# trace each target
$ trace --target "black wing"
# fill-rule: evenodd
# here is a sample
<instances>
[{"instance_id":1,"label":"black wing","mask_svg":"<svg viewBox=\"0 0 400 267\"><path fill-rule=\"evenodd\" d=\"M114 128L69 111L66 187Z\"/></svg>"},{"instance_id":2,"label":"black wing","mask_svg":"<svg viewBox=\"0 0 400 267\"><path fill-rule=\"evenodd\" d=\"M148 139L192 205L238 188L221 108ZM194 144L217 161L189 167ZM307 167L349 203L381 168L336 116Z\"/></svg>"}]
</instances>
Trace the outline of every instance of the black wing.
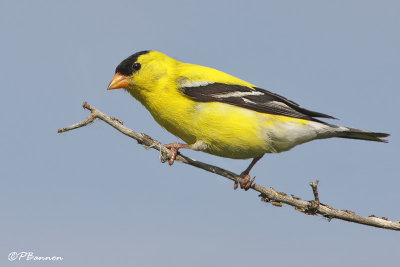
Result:
<instances>
[{"instance_id":1,"label":"black wing","mask_svg":"<svg viewBox=\"0 0 400 267\"><path fill-rule=\"evenodd\" d=\"M184 94L197 101L202 102L220 102L229 104L249 109L263 113L288 116L289 117L304 119L313 121L322 122L313 117L318 117L334 119L334 117L321 113L308 110L303 108L296 103L281 96L260 88L252 88L245 86L220 83L194 82L188 86L182 85L181 89Z\"/></svg>"}]
</instances>

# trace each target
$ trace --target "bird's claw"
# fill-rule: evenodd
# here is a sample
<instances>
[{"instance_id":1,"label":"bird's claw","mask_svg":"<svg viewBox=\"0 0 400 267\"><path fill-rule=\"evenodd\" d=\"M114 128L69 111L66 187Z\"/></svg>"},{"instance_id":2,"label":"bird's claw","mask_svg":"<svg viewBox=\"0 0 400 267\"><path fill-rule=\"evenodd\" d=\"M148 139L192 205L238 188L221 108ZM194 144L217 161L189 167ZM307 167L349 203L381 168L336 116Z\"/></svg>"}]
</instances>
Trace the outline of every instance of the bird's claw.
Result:
<instances>
[{"instance_id":1,"label":"bird's claw","mask_svg":"<svg viewBox=\"0 0 400 267\"><path fill-rule=\"evenodd\" d=\"M172 144L168 144L164 145L166 148L172 151L170 158L168 162L170 166L173 165L174 162L177 156L179 148L178 149L177 143L170 143Z\"/></svg>"},{"instance_id":2,"label":"bird's claw","mask_svg":"<svg viewBox=\"0 0 400 267\"><path fill-rule=\"evenodd\" d=\"M186 144L183 144L175 142L173 143L172 143L164 145L164 147L172 151L171 152L170 158L168 162L170 166L173 165L174 162L176 158L179 153L179 149L182 148L190 148L190 146Z\"/></svg>"},{"instance_id":3,"label":"bird's claw","mask_svg":"<svg viewBox=\"0 0 400 267\"><path fill-rule=\"evenodd\" d=\"M246 173L243 173L239 176L243 177L244 181L240 183L240 188L245 190L245 191L249 190L254 183L255 177L252 180L250 176L250 175ZM236 190L238 188L239 184L237 181L235 181L234 186L234 190Z\"/></svg>"}]
</instances>

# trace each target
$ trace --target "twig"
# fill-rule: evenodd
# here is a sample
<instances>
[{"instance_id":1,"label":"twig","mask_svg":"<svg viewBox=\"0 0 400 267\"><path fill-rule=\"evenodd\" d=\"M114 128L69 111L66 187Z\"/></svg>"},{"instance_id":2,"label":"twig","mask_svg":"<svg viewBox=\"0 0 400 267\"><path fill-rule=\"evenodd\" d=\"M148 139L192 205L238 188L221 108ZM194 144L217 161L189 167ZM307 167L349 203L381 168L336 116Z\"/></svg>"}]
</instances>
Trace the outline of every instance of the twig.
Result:
<instances>
[{"instance_id":1,"label":"twig","mask_svg":"<svg viewBox=\"0 0 400 267\"><path fill-rule=\"evenodd\" d=\"M314 182L310 182L310 185L312 188L315 200L315 202L319 204L320 203L319 199L318 190L317 185L318 187L319 180L316 180L314 184Z\"/></svg>"},{"instance_id":2,"label":"twig","mask_svg":"<svg viewBox=\"0 0 400 267\"><path fill-rule=\"evenodd\" d=\"M269 188L253 183L250 188L260 193L261 200L272 204L279 207L285 204L292 206L298 211L302 212L309 215L314 215L319 214L329 219L339 219L360 224L400 231L400 221L391 221L384 217L380 218L373 215L367 217L358 215L352 211L335 209L328 205L320 203L317 186L318 180L315 183L311 182L310 185L312 188L314 196L314 200L306 201L292 195L290 196L285 193L277 191L271 187ZM122 121L107 115L96 109L85 102L83 104L84 108L90 110L91 114L84 120L71 126L59 129L57 133L62 133L85 126L93 122L97 118L107 123L122 133L136 140L140 144L147 148L152 148L158 150L162 155L161 159L163 163L170 158L171 151L166 148L158 141L143 133L137 133L123 125ZM243 178L234 173L216 166L197 161L178 153L176 160L219 175L239 183L243 183Z\"/></svg>"},{"instance_id":3,"label":"twig","mask_svg":"<svg viewBox=\"0 0 400 267\"><path fill-rule=\"evenodd\" d=\"M313 215L315 215L317 211L320 204L318 190L317 185L318 187L319 180L314 181L316 182L310 182L309 184L311 187L313 191L314 196L314 200L309 201L309 203L310 203L308 208L305 212L308 214Z\"/></svg>"}]
</instances>

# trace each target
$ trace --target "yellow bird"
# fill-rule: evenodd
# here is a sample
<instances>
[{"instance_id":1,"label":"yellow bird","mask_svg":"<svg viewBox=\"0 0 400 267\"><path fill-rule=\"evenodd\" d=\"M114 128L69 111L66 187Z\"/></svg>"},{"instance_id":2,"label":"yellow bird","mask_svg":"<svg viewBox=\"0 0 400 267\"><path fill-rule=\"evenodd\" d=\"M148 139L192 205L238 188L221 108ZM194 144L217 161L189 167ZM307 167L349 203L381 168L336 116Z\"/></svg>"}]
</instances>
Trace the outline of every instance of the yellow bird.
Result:
<instances>
[{"instance_id":1,"label":"yellow bird","mask_svg":"<svg viewBox=\"0 0 400 267\"><path fill-rule=\"evenodd\" d=\"M247 82L212 68L180 62L162 53L155 51L143 51L134 54L124 60L117 66L114 76L107 89L125 88L129 93L146 107L157 122L169 132L183 140L187 144L179 143L173 143L164 145L174 153L168 163L172 165L180 148L187 148L206 152L218 156L239 159L254 158L248 168L241 175L246 179L241 187L247 190L252 184L249 174L250 170L265 153L277 153L289 150L295 146L316 139L322 139L336 137L384 142L389 134L372 132L363 130L329 124L315 118L334 118L325 114L308 110L281 96L266 90L257 87Z\"/></svg>"}]
</instances>

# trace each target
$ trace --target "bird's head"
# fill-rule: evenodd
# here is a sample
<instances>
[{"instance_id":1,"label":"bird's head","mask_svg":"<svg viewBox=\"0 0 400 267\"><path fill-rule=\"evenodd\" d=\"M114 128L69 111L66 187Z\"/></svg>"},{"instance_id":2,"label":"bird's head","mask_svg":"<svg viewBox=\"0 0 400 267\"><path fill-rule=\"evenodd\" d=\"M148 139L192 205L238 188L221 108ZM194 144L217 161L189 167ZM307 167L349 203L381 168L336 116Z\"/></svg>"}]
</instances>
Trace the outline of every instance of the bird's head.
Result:
<instances>
[{"instance_id":1,"label":"bird's head","mask_svg":"<svg viewBox=\"0 0 400 267\"><path fill-rule=\"evenodd\" d=\"M115 71L115 75L111 81L108 87L109 90L113 89L124 88L132 94L135 95L141 91L148 91L156 87L160 80L168 74L171 70L170 66L175 63L175 60L162 53L155 51L142 51L134 54L122 61L117 67Z\"/></svg>"}]
</instances>

